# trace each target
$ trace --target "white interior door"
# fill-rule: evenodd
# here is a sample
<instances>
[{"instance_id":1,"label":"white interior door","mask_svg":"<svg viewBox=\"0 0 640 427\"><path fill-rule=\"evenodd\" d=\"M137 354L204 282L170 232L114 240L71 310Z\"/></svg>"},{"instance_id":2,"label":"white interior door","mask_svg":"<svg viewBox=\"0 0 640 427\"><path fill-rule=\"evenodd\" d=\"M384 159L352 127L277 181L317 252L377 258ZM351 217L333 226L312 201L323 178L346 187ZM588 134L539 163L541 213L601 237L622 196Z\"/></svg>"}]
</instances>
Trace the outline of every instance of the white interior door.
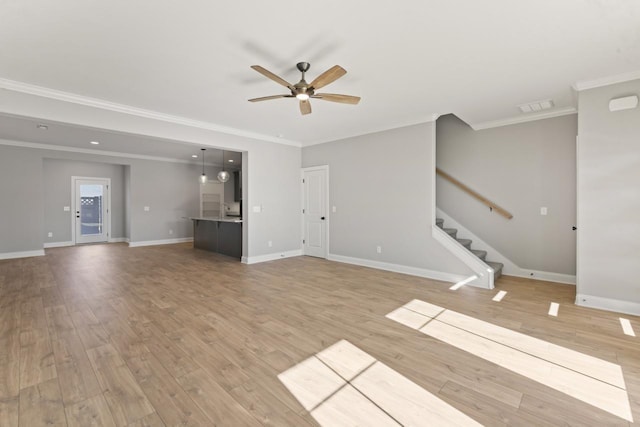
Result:
<instances>
[{"instance_id":1,"label":"white interior door","mask_svg":"<svg viewBox=\"0 0 640 427\"><path fill-rule=\"evenodd\" d=\"M327 258L328 246L328 212L327 208L328 200L328 167L324 166L323 167L303 169L303 246L304 254L323 258Z\"/></svg>"},{"instance_id":2,"label":"white interior door","mask_svg":"<svg viewBox=\"0 0 640 427\"><path fill-rule=\"evenodd\" d=\"M75 178L73 187L74 191L74 228L75 244L103 242L107 242L109 238L109 220L110 180L105 178Z\"/></svg>"}]
</instances>

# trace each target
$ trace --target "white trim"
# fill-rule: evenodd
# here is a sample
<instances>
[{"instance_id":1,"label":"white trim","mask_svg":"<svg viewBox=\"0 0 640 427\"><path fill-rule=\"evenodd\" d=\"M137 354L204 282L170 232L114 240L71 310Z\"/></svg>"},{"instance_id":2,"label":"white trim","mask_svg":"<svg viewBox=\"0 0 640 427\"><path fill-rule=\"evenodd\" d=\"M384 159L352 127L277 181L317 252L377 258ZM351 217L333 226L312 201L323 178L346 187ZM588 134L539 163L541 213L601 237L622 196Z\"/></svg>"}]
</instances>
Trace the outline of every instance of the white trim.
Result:
<instances>
[{"instance_id":1,"label":"white trim","mask_svg":"<svg viewBox=\"0 0 640 427\"><path fill-rule=\"evenodd\" d=\"M576 305L586 307L633 315L640 316L640 303L636 302L626 301L607 298L583 294L577 294L575 302Z\"/></svg>"},{"instance_id":2,"label":"white trim","mask_svg":"<svg viewBox=\"0 0 640 427\"><path fill-rule=\"evenodd\" d=\"M141 241L134 242L130 241L128 243L128 247L138 247L151 246L162 245L173 244L193 242L193 237L189 237L187 238L183 238L165 239L161 240Z\"/></svg>"},{"instance_id":3,"label":"white trim","mask_svg":"<svg viewBox=\"0 0 640 427\"><path fill-rule=\"evenodd\" d=\"M462 245L457 240L452 238L449 234L436 225L432 225L432 237L474 272L476 278L469 282L469 285L486 289L494 289L494 270Z\"/></svg>"},{"instance_id":4,"label":"white trim","mask_svg":"<svg viewBox=\"0 0 640 427\"><path fill-rule=\"evenodd\" d=\"M279 144L301 147L301 143L293 141L220 125L214 123L190 119L185 117L177 116L144 109L116 103L96 98L89 97L12 80L0 78L0 88L12 91L90 107L161 121L233 135L271 142Z\"/></svg>"},{"instance_id":5,"label":"white trim","mask_svg":"<svg viewBox=\"0 0 640 427\"><path fill-rule=\"evenodd\" d=\"M253 264L265 262L287 258L293 257L302 256L302 250L291 250L293 251L288 251L256 256L251 257L247 257L243 256L240 261L245 264Z\"/></svg>"},{"instance_id":6,"label":"white trim","mask_svg":"<svg viewBox=\"0 0 640 427\"><path fill-rule=\"evenodd\" d=\"M633 80L640 79L640 71L635 71L626 73L609 76L596 79L577 82L572 86L576 91L580 91L606 86L613 84L621 83Z\"/></svg>"},{"instance_id":7,"label":"white trim","mask_svg":"<svg viewBox=\"0 0 640 427\"><path fill-rule=\"evenodd\" d=\"M503 268L503 274L510 276L525 278L536 280L547 281L556 283L572 285L576 285L576 277L577 276L573 275L536 270L524 269L520 269L522 273L516 273L510 272L508 273L504 272L504 266Z\"/></svg>"},{"instance_id":8,"label":"white trim","mask_svg":"<svg viewBox=\"0 0 640 427\"><path fill-rule=\"evenodd\" d=\"M96 150L84 148L49 144L35 143L2 139L0 139L0 145L13 146L23 148L40 149L44 150L70 152L94 155L115 157L131 159L137 159L187 164L199 164L193 161L152 156L127 153L101 150ZM213 163L205 163L206 166L221 167L221 164Z\"/></svg>"},{"instance_id":9,"label":"white trim","mask_svg":"<svg viewBox=\"0 0 640 427\"><path fill-rule=\"evenodd\" d=\"M466 278L465 276L444 272L437 271L421 268L402 265L383 262L365 259L351 257L329 253L328 260L338 262L356 265L382 270L405 274L420 277L447 282L454 283L460 282Z\"/></svg>"},{"instance_id":10,"label":"white trim","mask_svg":"<svg viewBox=\"0 0 640 427\"><path fill-rule=\"evenodd\" d=\"M475 243L474 248L479 250L483 250L487 252L487 259L504 264L502 274L505 275L566 284L576 285L576 276L567 274L558 273L528 269L524 269L520 267L472 232L442 210L438 208L437 213L438 217L443 219L447 228L454 228L458 230L457 237L469 239Z\"/></svg>"},{"instance_id":11,"label":"white trim","mask_svg":"<svg viewBox=\"0 0 640 427\"><path fill-rule=\"evenodd\" d=\"M42 246L46 249L50 248L65 247L74 246L74 242L72 241L62 241L60 242L45 242Z\"/></svg>"},{"instance_id":12,"label":"white trim","mask_svg":"<svg viewBox=\"0 0 640 427\"><path fill-rule=\"evenodd\" d=\"M304 212L305 194L305 186L303 180L306 172L317 170L321 170L325 171L325 244L324 259L327 259L330 249L330 215L331 209L329 188L330 182L329 169L329 165L321 165L317 166L307 167L301 169L301 208ZM304 240L305 238L305 222L304 213L301 216L301 234ZM303 242L302 247L302 254L305 255L304 250L305 246Z\"/></svg>"},{"instance_id":13,"label":"white trim","mask_svg":"<svg viewBox=\"0 0 640 427\"><path fill-rule=\"evenodd\" d=\"M71 176L71 198L72 202L71 221L71 239L74 244L95 243L103 243L102 241L98 242L78 242L76 235L76 226L77 228L76 219L77 219L76 214L79 210L78 206L76 206L77 201L76 196L76 191L77 181L82 180L89 180L106 182L107 190L106 198L107 202L105 219L106 225L106 234L107 240L104 242L108 242L111 234L111 178L97 177L93 177Z\"/></svg>"},{"instance_id":14,"label":"white trim","mask_svg":"<svg viewBox=\"0 0 640 427\"><path fill-rule=\"evenodd\" d=\"M436 206L437 184L436 172L437 164L436 166L437 152L437 121L434 121L432 126L431 137L431 161L429 165L428 165L430 173L431 185L431 192L430 209L432 225L435 224L436 216Z\"/></svg>"},{"instance_id":15,"label":"white trim","mask_svg":"<svg viewBox=\"0 0 640 427\"><path fill-rule=\"evenodd\" d=\"M60 242L46 242L42 245L45 249L62 247L68 247L73 246L75 245L73 241L62 241ZM121 237L117 238L109 238L108 243L117 243L128 242L129 240L128 238L124 237Z\"/></svg>"},{"instance_id":16,"label":"white trim","mask_svg":"<svg viewBox=\"0 0 640 427\"><path fill-rule=\"evenodd\" d=\"M109 238L108 243L127 243L129 242L129 238L125 237L119 237L117 238Z\"/></svg>"},{"instance_id":17,"label":"white trim","mask_svg":"<svg viewBox=\"0 0 640 427\"><path fill-rule=\"evenodd\" d=\"M568 107L559 109L537 113L530 113L525 115L496 120L477 123L468 123L473 130L481 130L505 126L551 118L574 114L578 112L575 107Z\"/></svg>"},{"instance_id":18,"label":"white trim","mask_svg":"<svg viewBox=\"0 0 640 427\"><path fill-rule=\"evenodd\" d=\"M45 255L44 248L39 250L30 251L14 252L10 252L0 253L0 260L14 259L19 258L23 258L41 256Z\"/></svg>"}]
</instances>

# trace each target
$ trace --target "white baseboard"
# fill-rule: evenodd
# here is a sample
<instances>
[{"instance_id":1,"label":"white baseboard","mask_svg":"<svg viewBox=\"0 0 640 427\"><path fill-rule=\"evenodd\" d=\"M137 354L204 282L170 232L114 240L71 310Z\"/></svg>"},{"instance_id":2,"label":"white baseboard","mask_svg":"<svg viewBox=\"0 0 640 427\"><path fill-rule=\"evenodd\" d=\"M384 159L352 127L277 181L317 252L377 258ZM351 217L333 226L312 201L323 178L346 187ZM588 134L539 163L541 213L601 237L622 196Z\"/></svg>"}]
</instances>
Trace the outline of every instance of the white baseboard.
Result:
<instances>
[{"instance_id":1,"label":"white baseboard","mask_svg":"<svg viewBox=\"0 0 640 427\"><path fill-rule=\"evenodd\" d=\"M503 272L504 275L519 277L538 280L553 282L563 284L576 285L576 276L572 275L534 270L520 269L519 273L509 272Z\"/></svg>"},{"instance_id":2,"label":"white baseboard","mask_svg":"<svg viewBox=\"0 0 640 427\"><path fill-rule=\"evenodd\" d=\"M142 241L133 242L129 241L128 243L129 247L137 247L150 246L161 245L174 244L192 242L193 238L189 236L188 238L184 238L166 239L162 240Z\"/></svg>"},{"instance_id":3,"label":"white baseboard","mask_svg":"<svg viewBox=\"0 0 640 427\"><path fill-rule=\"evenodd\" d=\"M73 246L75 242L69 241L65 241L61 242L47 242L43 244L44 249L51 248L64 247Z\"/></svg>"},{"instance_id":4,"label":"white baseboard","mask_svg":"<svg viewBox=\"0 0 640 427\"><path fill-rule=\"evenodd\" d=\"M291 257L302 256L302 250L295 250L291 251L288 251L269 254L257 256L249 257L242 256L241 262L245 264L252 264L270 261L287 258Z\"/></svg>"},{"instance_id":5,"label":"white baseboard","mask_svg":"<svg viewBox=\"0 0 640 427\"><path fill-rule=\"evenodd\" d=\"M44 249L39 250L30 251L14 252L10 252L0 253L0 260L12 259L32 257L41 256L45 255Z\"/></svg>"},{"instance_id":6,"label":"white baseboard","mask_svg":"<svg viewBox=\"0 0 640 427\"><path fill-rule=\"evenodd\" d=\"M119 237L115 238L110 238L108 242L111 243L127 243L129 242L129 238L125 237Z\"/></svg>"},{"instance_id":7,"label":"white baseboard","mask_svg":"<svg viewBox=\"0 0 640 427\"><path fill-rule=\"evenodd\" d=\"M633 315L640 316L640 303L606 298L577 293L575 303L580 306L604 310Z\"/></svg>"},{"instance_id":8,"label":"white baseboard","mask_svg":"<svg viewBox=\"0 0 640 427\"><path fill-rule=\"evenodd\" d=\"M50 248L65 247L74 246L74 242L72 241L67 241L63 242L47 242L43 244L44 249ZM128 242L129 240L130 239L124 237L121 237L117 238L110 238L107 243L113 243Z\"/></svg>"},{"instance_id":9,"label":"white baseboard","mask_svg":"<svg viewBox=\"0 0 640 427\"><path fill-rule=\"evenodd\" d=\"M389 263L365 259L356 258L333 254L328 254L328 260L378 269L388 271L437 280L454 283L460 282L466 278L465 276L448 273L415 267Z\"/></svg>"},{"instance_id":10,"label":"white baseboard","mask_svg":"<svg viewBox=\"0 0 640 427\"><path fill-rule=\"evenodd\" d=\"M444 220L445 227L458 229L457 238L466 238L472 240L474 249L483 250L487 251L487 259L495 262L499 262L503 264L502 274L505 275L568 284L576 285L576 276L572 275L521 268L509 259L446 213L437 207L437 216Z\"/></svg>"}]
</instances>

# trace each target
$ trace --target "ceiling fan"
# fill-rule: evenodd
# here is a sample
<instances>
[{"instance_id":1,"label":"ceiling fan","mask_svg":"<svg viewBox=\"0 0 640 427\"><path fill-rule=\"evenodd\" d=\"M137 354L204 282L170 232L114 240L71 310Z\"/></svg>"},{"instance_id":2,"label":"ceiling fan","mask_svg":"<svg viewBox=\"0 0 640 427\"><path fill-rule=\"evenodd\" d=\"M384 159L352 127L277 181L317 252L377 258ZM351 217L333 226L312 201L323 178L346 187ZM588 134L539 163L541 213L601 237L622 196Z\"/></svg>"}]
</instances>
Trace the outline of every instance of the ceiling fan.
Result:
<instances>
[{"instance_id":1,"label":"ceiling fan","mask_svg":"<svg viewBox=\"0 0 640 427\"><path fill-rule=\"evenodd\" d=\"M276 95L250 99L249 102L255 102L283 98L297 98L299 101L300 110L303 115L310 114L311 112L310 98L355 105L360 101L360 97L340 94L320 93L316 93L315 91L331 83L346 74L346 70L338 65L332 67L317 77L310 83L305 82L305 74L309 69L311 65L307 62L301 62L297 64L297 68L302 74L301 80L297 83L293 85L257 64L250 67L268 78L288 88L291 92L291 94Z\"/></svg>"}]
</instances>

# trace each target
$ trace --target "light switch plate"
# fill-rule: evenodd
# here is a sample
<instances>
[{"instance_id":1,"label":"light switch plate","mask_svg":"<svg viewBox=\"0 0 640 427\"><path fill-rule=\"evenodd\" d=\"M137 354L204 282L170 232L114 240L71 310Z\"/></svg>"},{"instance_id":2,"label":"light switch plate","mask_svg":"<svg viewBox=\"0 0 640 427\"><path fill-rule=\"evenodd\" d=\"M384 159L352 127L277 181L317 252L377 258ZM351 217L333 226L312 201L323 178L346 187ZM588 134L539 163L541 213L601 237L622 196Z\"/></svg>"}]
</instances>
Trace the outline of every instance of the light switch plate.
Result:
<instances>
[{"instance_id":1,"label":"light switch plate","mask_svg":"<svg viewBox=\"0 0 640 427\"><path fill-rule=\"evenodd\" d=\"M70 206L64 206L63 209L63 211L68 212L70 211Z\"/></svg>"},{"instance_id":2,"label":"light switch plate","mask_svg":"<svg viewBox=\"0 0 640 427\"><path fill-rule=\"evenodd\" d=\"M150 211L150 207L148 206L144 206L144 211L148 211L146 212Z\"/></svg>"},{"instance_id":3,"label":"light switch plate","mask_svg":"<svg viewBox=\"0 0 640 427\"><path fill-rule=\"evenodd\" d=\"M332 209L332 213L336 213L337 209L336 206L333 206Z\"/></svg>"},{"instance_id":4,"label":"light switch plate","mask_svg":"<svg viewBox=\"0 0 640 427\"><path fill-rule=\"evenodd\" d=\"M547 207L541 207L540 210L540 215L547 215Z\"/></svg>"},{"instance_id":5,"label":"light switch plate","mask_svg":"<svg viewBox=\"0 0 640 427\"><path fill-rule=\"evenodd\" d=\"M260 213L262 210L262 206L260 205L256 206L252 206L254 207L252 209L254 213Z\"/></svg>"}]
</instances>

